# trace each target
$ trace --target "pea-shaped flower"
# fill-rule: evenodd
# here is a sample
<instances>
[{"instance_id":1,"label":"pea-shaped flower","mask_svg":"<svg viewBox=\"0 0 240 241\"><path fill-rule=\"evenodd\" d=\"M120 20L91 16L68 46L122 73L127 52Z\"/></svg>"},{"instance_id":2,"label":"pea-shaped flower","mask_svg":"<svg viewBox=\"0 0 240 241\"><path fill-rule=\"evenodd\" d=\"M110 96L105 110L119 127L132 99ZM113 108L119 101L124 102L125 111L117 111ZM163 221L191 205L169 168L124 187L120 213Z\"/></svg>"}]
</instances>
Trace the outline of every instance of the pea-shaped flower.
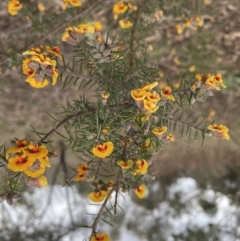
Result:
<instances>
[{"instance_id":1,"label":"pea-shaped flower","mask_svg":"<svg viewBox=\"0 0 240 241\"><path fill-rule=\"evenodd\" d=\"M108 141L110 142L106 142L102 144L100 144L94 147L92 150L93 155L100 158L104 158L112 154L114 146L112 142Z\"/></svg>"}]
</instances>

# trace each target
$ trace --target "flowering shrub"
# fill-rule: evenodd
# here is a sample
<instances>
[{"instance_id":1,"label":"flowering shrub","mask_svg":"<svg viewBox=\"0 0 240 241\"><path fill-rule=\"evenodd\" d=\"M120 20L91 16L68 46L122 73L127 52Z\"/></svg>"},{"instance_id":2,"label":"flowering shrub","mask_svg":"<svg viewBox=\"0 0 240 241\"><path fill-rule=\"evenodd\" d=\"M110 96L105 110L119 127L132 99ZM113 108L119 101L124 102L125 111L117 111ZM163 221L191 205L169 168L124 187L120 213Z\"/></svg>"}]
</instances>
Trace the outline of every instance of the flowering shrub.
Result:
<instances>
[{"instance_id":1,"label":"flowering shrub","mask_svg":"<svg viewBox=\"0 0 240 241\"><path fill-rule=\"evenodd\" d=\"M54 133L59 134L72 152L81 156L79 163L72 178L67 179L65 184L82 181L91 184L92 190L89 194L90 201L94 203L101 203L101 208L91 227L90 241L110 240L108 234L99 232L98 224L106 210L113 215L117 213L118 194L128 191L140 199L144 198L147 192L147 181L154 176L151 170L153 153L158 151L178 138L188 137L194 139L200 138L203 142L205 138L211 136L221 139L229 140L228 128L221 124L207 123L202 119L185 111L185 107L194 105L196 101L203 102L213 96L214 92L226 87L220 74L197 74L194 80L183 78L178 87L174 87L170 81L163 86L160 85L160 71L148 57L145 51L144 39L136 39L136 33L143 4L135 5L121 1L113 5L112 11L114 20L121 18L118 22L126 38L117 38L111 31L107 32L100 22L75 24L67 27L62 34L62 41L72 45L67 48L73 48L72 60L66 60L59 46L36 46L23 52L22 71L27 77L25 81L35 88L45 88L49 83L53 85L63 83L63 86L80 83L78 88L96 86L95 95L91 98L82 96L65 106L65 117L58 120L56 125L46 133L35 131L39 139L35 141L24 139L16 139L11 142L11 146L2 146L1 161L9 174L2 189L1 200L11 204L13 199L20 199L20 190L21 180L24 179L27 185L34 187L43 187L47 185L47 180L44 175L46 167L51 168L51 158L56 157L56 152L50 149L51 139ZM10 0L8 7L9 14L16 15L22 7L19 1ZM62 8L82 6L82 1L64 0ZM158 20L163 13L158 12L153 14L153 19ZM197 16L194 23L198 25L202 25L201 19ZM190 20L184 23L185 28L191 26ZM176 29L179 34L183 31L177 24ZM64 125L64 133L57 130ZM115 196L113 203L108 207L110 200ZM44 9L42 5L38 8Z\"/></svg>"}]
</instances>

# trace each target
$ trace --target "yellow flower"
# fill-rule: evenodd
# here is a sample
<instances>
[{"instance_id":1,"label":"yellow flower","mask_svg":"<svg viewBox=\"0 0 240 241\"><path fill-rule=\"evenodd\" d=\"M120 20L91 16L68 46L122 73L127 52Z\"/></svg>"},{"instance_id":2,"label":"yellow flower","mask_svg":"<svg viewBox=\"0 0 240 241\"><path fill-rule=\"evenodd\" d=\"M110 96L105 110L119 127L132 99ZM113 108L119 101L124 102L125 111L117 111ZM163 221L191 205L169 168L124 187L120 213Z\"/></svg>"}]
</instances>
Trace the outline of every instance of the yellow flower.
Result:
<instances>
[{"instance_id":1,"label":"yellow flower","mask_svg":"<svg viewBox=\"0 0 240 241\"><path fill-rule=\"evenodd\" d=\"M107 233L100 233L96 234L96 235L91 237L90 241L110 241L110 239Z\"/></svg>"},{"instance_id":2,"label":"yellow flower","mask_svg":"<svg viewBox=\"0 0 240 241\"><path fill-rule=\"evenodd\" d=\"M78 33L84 34L88 32L93 33L94 33L94 27L89 24L79 24L76 28ZM98 23L97 26L99 27Z\"/></svg>"},{"instance_id":3,"label":"yellow flower","mask_svg":"<svg viewBox=\"0 0 240 241\"><path fill-rule=\"evenodd\" d=\"M139 8L137 6L130 3L128 3L129 10L130 9L134 11L135 11Z\"/></svg>"},{"instance_id":4,"label":"yellow flower","mask_svg":"<svg viewBox=\"0 0 240 241\"><path fill-rule=\"evenodd\" d=\"M45 7L42 3L38 3L37 8L38 6L38 10L42 12L45 11Z\"/></svg>"},{"instance_id":5,"label":"yellow flower","mask_svg":"<svg viewBox=\"0 0 240 241\"><path fill-rule=\"evenodd\" d=\"M35 160L36 159L27 156L23 153L16 153L13 158L10 158L8 164L8 168L13 171L16 172L21 172L28 168L32 166L32 165Z\"/></svg>"},{"instance_id":6,"label":"yellow flower","mask_svg":"<svg viewBox=\"0 0 240 241\"><path fill-rule=\"evenodd\" d=\"M189 27L191 25L191 21L192 20L188 19L184 22L184 25L185 27Z\"/></svg>"},{"instance_id":7,"label":"yellow flower","mask_svg":"<svg viewBox=\"0 0 240 241\"><path fill-rule=\"evenodd\" d=\"M147 92L146 99L147 97L147 100L154 102L158 102L160 100L160 96L158 95L156 91L150 92L151 91Z\"/></svg>"},{"instance_id":8,"label":"yellow flower","mask_svg":"<svg viewBox=\"0 0 240 241\"><path fill-rule=\"evenodd\" d=\"M124 161L121 160L116 163L123 169L130 169L128 168L132 167L133 163L134 164L133 160L128 159L130 160Z\"/></svg>"},{"instance_id":9,"label":"yellow flower","mask_svg":"<svg viewBox=\"0 0 240 241\"><path fill-rule=\"evenodd\" d=\"M31 60L38 62L42 67L48 67L46 66L51 65L55 67L56 65L56 61L51 59L48 57L46 57L42 54L41 54L37 56L36 55L32 56Z\"/></svg>"},{"instance_id":10,"label":"yellow flower","mask_svg":"<svg viewBox=\"0 0 240 241\"><path fill-rule=\"evenodd\" d=\"M48 153L48 149L43 145L39 146L38 144L34 144L31 142L27 149L24 149L23 151L28 157L38 159L36 158L41 158L46 157Z\"/></svg>"},{"instance_id":11,"label":"yellow flower","mask_svg":"<svg viewBox=\"0 0 240 241\"><path fill-rule=\"evenodd\" d=\"M146 193L146 186L143 184L139 186L135 189L135 195L136 193L137 197L141 199L145 197Z\"/></svg>"},{"instance_id":12,"label":"yellow flower","mask_svg":"<svg viewBox=\"0 0 240 241\"><path fill-rule=\"evenodd\" d=\"M183 30L181 26L182 25L177 24L175 27L177 32L179 35L182 34Z\"/></svg>"},{"instance_id":13,"label":"yellow flower","mask_svg":"<svg viewBox=\"0 0 240 241\"><path fill-rule=\"evenodd\" d=\"M88 165L89 164L85 163L83 164L79 166L78 166L76 170L79 172L86 172L88 169Z\"/></svg>"},{"instance_id":14,"label":"yellow flower","mask_svg":"<svg viewBox=\"0 0 240 241\"><path fill-rule=\"evenodd\" d=\"M88 168L88 164L86 163L83 164L77 167L77 172L78 172L74 180L77 181L83 180L86 176L86 175Z\"/></svg>"},{"instance_id":15,"label":"yellow flower","mask_svg":"<svg viewBox=\"0 0 240 241\"><path fill-rule=\"evenodd\" d=\"M107 191L99 190L100 191L95 191L89 194L89 196L88 196L91 201L96 202L101 202L105 199L107 195Z\"/></svg>"},{"instance_id":16,"label":"yellow flower","mask_svg":"<svg viewBox=\"0 0 240 241\"><path fill-rule=\"evenodd\" d=\"M46 50L50 53L56 56L62 60L62 56L59 54L60 50L60 47L59 46L55 46L52 48L48 46L46 46Z\"/></svg>"},{"instance_id":17,"label":"yellow flower","mask_svg":"<svg viewBox=\"0 0 240 241\"><path fill-rule=\"evenodd\" d=\"M152 131L152 133L156 135L157 136L161 136L167 131L167 127L165 126L164 126L160 128L155 127Z\"/></svg>"},{"instance_id":18,"label":"yellow flower","mask_svg":"<svg viewBox=\"0 0 240 241\"><path fill-rule=\"evenodd\" d=\"M30 177L35 178L41 176L45 171L45 166L42 164L41 164L39 160L38 160L34 162L32 166L28 168L23 171L25 175L29 176Z\"/></svg>"},{"instance_id":19,"label":"yellow flower","mask_svg":"<svg viewBox=\"0 0 240 241\"><path fill-rule=\"evenodd\" d=\"M202 89L213 89L220 90L220 89L217 85L216 80L214 75L208 75L203 77L205 77L205 80L204 85L201 86Z\"/></svg>"},{"instance_id":20,"label":"yellow flower","mask_svg":"<svg viewBox=\"0 0 240 241\"><path fill-rule=\"evenodd\" d=\"M24 55L28 55L39 56L41 54L42 50L43 49L37 48L31 48L31 50L28 50L22 53Z\"/></svg>"},{"instance_id":21,"label":"yellow flower","mask_svg":"<svg viewBox=\"0 0 240 241\"><path fill-rule=\"evenodd\" d=\"M68 4L70 4L75 7L78 7L82 5L82 2L79 0L63 0L63 5L62 9L65 10L67 8Z\"/></svg>"},{"instance_id":22,"label":"yellow flower","mask_svg":"<svg viewBox=\"0 0 240 241\"><path fill-rule=\"evenodd\" d=\"M123 19L119 21L119 24L122 29L126 29L132 27L133 25L133 24L130 20L124 19Z\"/></svg>"},{"instance_id":23,"label":"yellow flower","mask_svg":"<svg viewBox=\"0 0 240 241\"><path fill-rule=\"evenodd\" d=\"M226 88L226 84L225 86L222 79L222 75L219 73L217 74L216 74L215 78L216 84L220 85L224 88Z\"/></svg>"},{"instance_id":24,"label":"yellow flower","mask_svg":"<svg viewBox=\"0 0 240 241\"><path fill-rule=\"evenodd\" d=\"M110 142L108 142L101 144L98 145L93 148L92 151L93 155L100 158L104 158L112 154L114 146L113 143L109 141Z\"/></svg>"},{"instance_id":25,"label":"yellow flower","mask_svg":"<svg viewBox=\"0 0 240 241\"><path fill-rule=\"evenodd\" d=\"M35 78L34 77L34 76L36 72L35 70L33 73L29 75L25 81L30 84L33 88L43 88L48 85L48 80L46 79L42 80L38 80Z\"/></svg>"},{"instance_id":26,"label":"yellow flower","mask_svg":"<svg viewBox=\"0 0 240 241\"><path fill-rule=\"evenodd\" d=\"M134 175L138 174L143 175L147 173L148 168L148 164L146 160L144 159L139 159L141 160L137 160L136 163L136 168L134 169L134 173L133 173Z\"/></svg>"},{"instance_id":27,"label":"yellow flower","mask_svg":"<svg viewBox=\"0 0 240 241\"><path fill-rule=\"evenodd\" d=\"M136 101L141 101L145 99L147 92L145 90L141 89L134 89L136 90L131 90L131 94L132 98Z\"/></svg>"},{"instance_id":28,"label":"yellow flower","mask_svg":"<svg viewBox=\"0 0 240 241\"><path fill-rule=\"evenodd\" d=\"M22 10L22 4L20 4L20 2L16 0L10 0L8 3L8 13L13 16L18 14L18 12L21 8Z\"/></svg>"},{"instance_id":29,"label":"yellow flower","mask_svg":"<svg viewBox=\"0 0 240 241\"><path fill-rule=\"evenodd\" d=\"M47 178L44 176L39 176L41 177L33 178L26 178L26 183L28 186L35 187L46 187L48 184Z\"/></svg>"},{"instance_id":30,"label":"yellow flower","mask_svg":"<svg viewBox=\"0 0 240 241\"><path fill-rule=\"evenodd\" d=\"M100 32L102 28L102 26L100 22L95 22L94 25L94 31Z\"/></svg>"},{"instance_id":31,"label":"yellow flower","mask_svg":"<svg viewBox=\"0 0 240 241\"><path fill-rule=\"evenodd\" d=\"M164 100L168 99L169 100L175 101L175 99L173 95L172 94L172 90L170 86L166 86L164 92L161 91L161 96Z\"/></svg>"},{"instance_id":32,"label":"yellow flower","mask_svg":"<svg viewBox=\"0 0 240 241\"><path fill-rule=\"evenodd\" d=\"M148 83L147 83L144 85L143 85L141 89L146 91L150 91L151 90L158 85L158 82L154 82L150 84Z\"/></svg>"},{"instance_id":33,"label":"yellow flower","mask_svg":"<svg viewBox=\"0 0 240 241\"><path fill-rule=\"evenodd\" d=\"M188 71L191 72L195 72L196 70L196 66L195 65L191 65L190 67L189 65Z\"/></svg>"},{"instance_id":34,"label":"yellow flower","mask_svg":"<svg viewBox=\"0 0 240 241\"><path fill-rule=\"evenodd\" d=\"M203 26L203 22L201 17L197 16L195 19L196 22L199 27L202 27Z\"/></svg>"},{"instance_id":35,"label":"yellow flower","mask_svg":"<svg viewBox=\"0 0 240 241\"><path fill-rule=\"evenodd\" d=\"M102 134L107 134L109 132L110 128L111 127L107 126L103 129L102 130Z\"/></svg>"},{"instance_id":36,"label":"yellow flower","mask_svg":"<svg viewBox=\"0 0 240 241\"><path fill-rule=\"evenodd\" d=\"M203 76L201 74L197 74L195 77L196 81L202 81Z\"/></svg>"},{"instance_id":37,"label":"yellow flower","mask_svg":"<svg viewBox=\"0 0 240 241\"><path fill-rule=\"evenodd\" d=\"M47 167L51 167L51 165L49 161L49 157L48 156L44 156L46 157L38 158L38 159L41 163L42 164Z\"/></svg>"},{"instance_id":38,"label":"yellow flower","mask_svg":"<svg viewBox=\"0 0 240 241\"><path fill-rule=\"evenodd\" d=\"M10 147L6 152L7 153L14 153L21 152L22 150L27 148L28 147L28 143L26 139L19 140L17 139L13 141L12 141L14 145L15 146Z\"/></svg>"},{"instance_id":39,"label":"yellow flower","mask_svg":"<svg viewBox=\"0 0 240 241\"><path fill-rule=\"evenodd\" d=\"M174 135L170 133L170 134L167 135L166 139L170 141L174 141L175 140L175 136Z\"/></svg>"},{"instance_id":40,"label":"yellow flower","mask_svg":"<svg viewBox=\"0 0 240 241\"><path fill-rule=\"evenodd\" d=\"M229 129L225 126L221 124L220 125L216 124L212 124L214 125L209 125L207 129L212 131L213 136L217 138L222 139L230 140L230 137L228 133Z\"/></svg>"},{"instance_id":41,"label":"yellow flower","mask_svg":"<svg viewBox=\"0 0 240 241\"><path fill-rule=\"evenodd\" d=\"M152 149L153 147L153 146L151 142L150 138L147 138L144 143L143 148L146 149Z\"/></svg>"},{"instance_id":42,"label":"yellow flower","mask_svg":"<svg viewBox=\"0 0 240 241\"><path fill-rule=\"evenodd\" d=\"M113 7L114 20L115 19L119 18L118 17L118 15L125 13L127 11L128 7L126 4L121 1L117 2Z\"/></svg>"},{"instance_id":43,"label":"yellow flower","mask_svg":"<svg viewBox=\"0 0 240 241\"><path fill-rule=\"evenodd\" d=\"M155 105L157 104L149 100L145 100L144 98L143 103L143 110L145 114L150 114L156 112L158 109L160 107Z\"/></svg>"},{"instance_id":44,"label":"yellow flower","mask_svg":"<svg viewBox=\"0 0 240 241\"><path fill-rule=\"evenodd\" d=\"M102 93L101 97L103 98L101 99L107 100L109 98L110 94L111 93L106 92L104 93Z\"/></svg>"}]
</instances>

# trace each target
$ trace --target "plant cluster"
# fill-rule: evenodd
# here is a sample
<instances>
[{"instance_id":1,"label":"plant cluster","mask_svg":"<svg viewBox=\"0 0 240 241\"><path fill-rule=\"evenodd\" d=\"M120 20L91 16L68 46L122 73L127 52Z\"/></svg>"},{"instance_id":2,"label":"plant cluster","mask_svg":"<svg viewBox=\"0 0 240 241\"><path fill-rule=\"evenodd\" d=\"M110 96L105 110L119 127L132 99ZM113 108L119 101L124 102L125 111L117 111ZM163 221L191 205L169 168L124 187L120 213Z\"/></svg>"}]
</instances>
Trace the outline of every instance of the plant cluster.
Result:
<instances>
[{"instance_id":1,"label":"plant cluster","mask_svg":"<svg viewBox=\"0 0 240 241\"><path fill-rule=\"evenodd\" d=\"M186 106L192 106L197 101L203 102L221 87L225 87L221 74L197 74L194 80L183 77L178 88L174 87L170 81L162 88L159 82L159 69L154 66L154 60L149 58L146 53L146 48L136 40L136 34L140 11L145 3L133 4L120 1L113 5L112 11L114 19L124 16L119 22L121 28L125 29L128 41L120 41L111 32L105 33L100 22L88 23L80 23L74 26L68 26L63 33L62 40L72 45L72 59L68 61L61 52L59 46L46 46L35 47L25 51L23 55L31 56L23 60L22 67L23 73L28 76L26 80L33 88L45 88L50 81L53 85L61 81L64 87L70 84L79 85L79 89L84 88L95 88L93 96L81 96L63 107L63 117L59 119L51 115L55 123L55 127L45 133L34 130L40 140L15 139L8 148L2 147L1 161L7 172L2 187L1 201L7 200L11 204L13 199L20 198L21 179L25 179L27 185L35 187L43 187L47 185L47 178L43 176L46 167L51 167L49 159L56 156L56 151L49 151L54 133L58 134L64 141L67 147L79 157L79 164L75 169L74 175L68 178L64 185L68 185L72 182L85 181L91 185L92 190L89 194L90 201L102 204L92 225L88 225L92 230L90 237L90 241L110 241L109 235L99 230L98 223L106 216L110 220L118 211L118 196L126 192L133 192L139 198L144 198L147 191L146 185L149 179L154 179L154 173L151 169L153 154L159 151L177 138L183 138L187 136L191 139L202 138L202 143L207 136L213 136L217 138L229 140L228 128L222 124L208 123L191 113L185 112ZM13 15L22 7L19 1L11 0L9 4L9 13ZM76 7L81 5L81 1L64 0L64 9L70 4ZM179 130L178 134L172 133Z\"/></svg>"}]
</instances>

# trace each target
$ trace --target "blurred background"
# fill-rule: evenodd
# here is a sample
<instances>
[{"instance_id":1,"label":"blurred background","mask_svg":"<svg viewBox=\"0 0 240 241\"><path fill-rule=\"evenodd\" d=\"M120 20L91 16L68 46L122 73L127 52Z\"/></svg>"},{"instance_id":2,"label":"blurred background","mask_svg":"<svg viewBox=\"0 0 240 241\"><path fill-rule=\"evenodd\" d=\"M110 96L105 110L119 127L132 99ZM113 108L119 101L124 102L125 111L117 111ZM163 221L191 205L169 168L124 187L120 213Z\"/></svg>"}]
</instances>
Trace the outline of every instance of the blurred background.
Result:
<instances>
[{"instance_id":1,"label":"blurred background","mask_svg":"<svg viewBox=\"0 0 240 241\"><path fill-rule=\"evenodd\" d=\"M217 92L205 102L197 104L191 107L196 114L200 113L211 122L216 119L216 123L222 123L230 129L230 141L207 139L202 147L201 140L191 141L177 137L175 142L167 146L159 153L154 153L152 170L158 170L155 174L155 180L149 180L148 193L146 199L138 200L131 194L125 193L120 198L118 215L114 218L113 227L103 223L101 229L108 231L113 240L121 241L125 240L176 241L240 241L240 188L240 142L239 138L240 114L240 0L213 1L209 0L149 0L145 5L146 11L144 16L150 27L144 42L150 57L158 57L155 62L160 72L160 84L166 84L166 79L178 86L183 75L192 80L197 73L221 73L227 88ZM64 29L62 25L74 16L79 16L71 24L92 21L101 21L105 32L111 31L119 34L118 39L123 38L117 21L113 21L112 8L115 1L103 1L97 5L95 0L86 1L81 8L72 8L62 11L60 7L61 1L41 1L47 8L42 12L37 9L37 1L22 0L23 8L17 16L9 16L7 10L7 1L0 1L0 64L1 68L0 83L0 126L1 144L8 143L11 139L36 138L31 131L33 126L38 130L44 132L52 127L52 122L46 112L52 113L61 112L61 106L83 93L89 93L94 90L83 89L79 91L77 86L68 85L64 90L61 82L43 89L33 89L27 84L21 70L22 52L33 44L59 44L66 59L72 46L60 41ZM0 240L43 240L54 241L83 240L88 237L90 230L79 227L84 224L90 225L99 207L98 205L86 205L89 188L84 182L68 187L61 187L66 178L56 158L51 164L56 167L48 171L49 183L57 177L52 186L42 189L29 189L23 194L23 198L10 206L6 203L1 204ZM74 169L81 161L67 151L66 156L66 163ZM134 4L139 1L129 1Z\"/></svg>"}]
</instances>

